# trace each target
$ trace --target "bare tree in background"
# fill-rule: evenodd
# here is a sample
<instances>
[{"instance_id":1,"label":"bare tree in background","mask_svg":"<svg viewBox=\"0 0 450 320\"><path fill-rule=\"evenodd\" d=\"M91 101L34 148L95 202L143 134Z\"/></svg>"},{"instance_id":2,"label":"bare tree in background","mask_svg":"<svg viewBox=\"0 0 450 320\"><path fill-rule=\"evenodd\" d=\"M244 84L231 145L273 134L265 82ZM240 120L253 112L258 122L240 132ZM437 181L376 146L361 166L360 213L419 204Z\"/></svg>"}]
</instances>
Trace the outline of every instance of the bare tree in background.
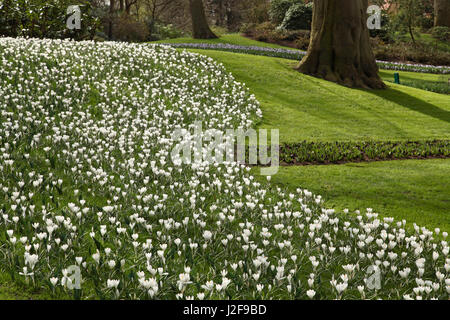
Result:
<instances>
[{"instance_id":1,"label":"bare tree in background","mask_svg":"<svg viewBox=\"0 0 450 320\"><path fill-rule=\"evenodd\" d=\"M192 28L193 38L200 39L207 39L218 38L211 30L208 24L203 3L203 0L189 0L192 24Z\"/></svg>"},{"instance_id":2,"label":"bare tree in background","mask_svg":"<svg viewBox=\"0 0 450 320\"><path fill-rule=\"evenodd\" d=\"M163 15L166 15L175 10L175 6L180 3L180 0L141 0L138 5L142 5L145 9L146 14L149 20L149 27L151 35L154 32L155 24ZM177 14L181 14L178 11Z\"/></svg>"},{"instance_id":3,"label":"bare tree in background","mask_svg":"<svg viewBox=\"0 0 450 320\"><path fill-rule=\"evenodd\" d=\"M115 0L109 0L110 4L109 5L109 13L108 22L109 26L108 31L108 36L109 40L111 40L113 36L113 24L115 9L115 4L116 6Z\"/></svg>"}]
</instances>

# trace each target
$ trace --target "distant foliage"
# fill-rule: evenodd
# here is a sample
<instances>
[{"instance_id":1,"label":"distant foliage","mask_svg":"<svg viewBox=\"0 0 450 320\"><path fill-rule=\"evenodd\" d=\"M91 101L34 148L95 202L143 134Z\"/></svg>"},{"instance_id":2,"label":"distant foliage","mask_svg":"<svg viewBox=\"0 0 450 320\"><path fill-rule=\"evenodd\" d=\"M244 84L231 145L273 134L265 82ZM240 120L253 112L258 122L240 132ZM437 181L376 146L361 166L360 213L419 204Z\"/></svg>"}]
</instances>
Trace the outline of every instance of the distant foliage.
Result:
<instances>
[{"instance_id":1,"label":"distant foliage","mask_svg":"<svg viewBox=\"0 0 450 320\"><path fill-rule=\"evenodd\" d=\"M247 9L248 13L246 14L246 18L249 22L254 23L263 23L269 21L269 6L266 0L252 0L253 4L253 6L249 9Z\"/></svg>"},{"instance_id":2,"label":"distant foliage","mask_svg":"<svg viewBox=\"0 0 450 320\"><path fill-rule=\"evenodd\" d=\"M375 29L369 30L370 36L372 37L376 37L380 38L383 42L388 43L393 41L393 33L391 21L390 17L388 13L384 11L382 11L381 18L381 29Z\"/></svg>"},{"instance_id":3,"label":"distant foliage","mask_svg":"<svg viewBox=\"0 0 450 320\"><path fill-rule=\"evenodd\" d=\"M58 39L71 38L78 40L85 39L92 39L95 35L100 23L98 18L94 15L92 6L90 1L86 0L22 0L4 0L0 6L0 36L6 36L15 37L19 36L41 38L56 38ZM71 5L78 5L82 11L81 18L81 30L69 30L66 25L69 15L67 15L67 8Z\"/></svg>"},{"instance_id":4,"label":"distant foliage","mask_svg":"<svg viewBox=\"0 0 450 320\"><path fill-rule=\"evenodd\" d=\"M432 31L432 36L436 39L440 40L441 41L450 41L450 29L449 27L439 26L438 27L434 27Z\"/></svg>"},{"instance_id":5,"label":"distant foliage","mask_svg":"<svg viewBox=\"0 0 450 320\"><path fill-rule=\"evenodd\" d=\"M282 23L285 17L287 12L291 7L293 5L297 3L302 3L302 1L300 0L272 0L271 5L269 10L269 14L272 22L278 25Z\"/></svg>"},{"instance_id":6,"label":"distant foliage","mask_svg":"<svg viewBox=\"0 0 450 320\"><path fill-rule=\"evenodd\" d=\"M151 35L151 40L153 41L165 39L172 39L181 37L185 35L183 31L179 29L175 26L171 24L165 25L160 23L156 23L153 27L154 31Z\"/></svg>"},{"instance_id":7,"label":"distant foliage","mask_svg":"<svg viewBox=\"0 0 450 320\"><path fill-rule=\"evenodd\" d=\"M312 3L305 4L303 3L298 3L291 6L286 13L285 17L280 26L281 29L288 30L310 30L312 21L313 7Z\"/></svg>"},{"instance_id":8,"label":"distant foliage","mask_svg":"<svg viewBox=\"0 0 450 320\"><path fill-rule=\"evenodd\" d=\"M450 52L443 51L433 46L425 44L417 43L416 45L406 42L400 42L398 43L386 44L373 47L374 53L377 59L388 61L408 61L416 63L431 65L439 65L450 66Z\"/></svg>"},{"instance_id":9,"label":"distant foliage","mask_svg":"<svg viewBox=\"0 0 450 320\"><path fill-rule=\"evenodd\" d=\"M424 24L423 19L424 14L426 11L426 7L423 0L397 0L398 6L398 12L394 15L392 15L391 24L392 29L394 33L405 34L409 34L409 35L414 43L417 36L418 37L416 27L420 27Z\"/></svg>"},{"instance_id":10,"label":"distant foliage","mask_svg":"<svg viewBox=\"0 0 450 320\"><path fill-rule=\"evenodd\" d=\"M113 34L114 40L124 41L131 42L141 42L149 40L150 31L148 27L145 23L137 21L130 16L125 13L118 16L114 21L114 25L115 25Z\"/></svg>"}]
</instances>

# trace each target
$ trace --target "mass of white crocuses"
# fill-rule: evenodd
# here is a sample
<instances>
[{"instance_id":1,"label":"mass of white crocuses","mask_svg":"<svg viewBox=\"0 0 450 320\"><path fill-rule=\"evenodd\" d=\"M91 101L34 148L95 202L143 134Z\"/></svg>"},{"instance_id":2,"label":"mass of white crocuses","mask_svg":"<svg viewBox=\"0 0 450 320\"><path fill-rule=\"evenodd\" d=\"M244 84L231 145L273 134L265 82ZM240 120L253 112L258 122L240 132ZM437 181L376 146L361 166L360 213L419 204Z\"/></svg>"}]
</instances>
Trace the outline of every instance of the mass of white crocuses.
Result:
<instances>
[{"instance_id":1,"label":"mass of white crocuses","mask_svg":"<svg viewBox=\"0 0 450 320\"><path fill-rule=\"evenodd\" d=\"M188 136L194 121L201 120L205 129L249 128L261 117L258 102L243 85L236 82L223 66L206 57L165 47L148 45L3 38L0 42L0 266L2 273L18 284L47 291L54 297L70 296L86 299L448 299L450 292L450 269L449 248L445 233L416 226L413 232L405 230L406 222L380 217L370 209L363 213L336 212L323 207L322 199L301 188L290 192L251 175L249 167L233 162L214 164L198 159L190 163L173 162L169 154L176 143L171 134L177 129L184 128ZM78 269L81 277L80 290L72 283L77 280L71 272Z\"/></svg>"}]
</instances>

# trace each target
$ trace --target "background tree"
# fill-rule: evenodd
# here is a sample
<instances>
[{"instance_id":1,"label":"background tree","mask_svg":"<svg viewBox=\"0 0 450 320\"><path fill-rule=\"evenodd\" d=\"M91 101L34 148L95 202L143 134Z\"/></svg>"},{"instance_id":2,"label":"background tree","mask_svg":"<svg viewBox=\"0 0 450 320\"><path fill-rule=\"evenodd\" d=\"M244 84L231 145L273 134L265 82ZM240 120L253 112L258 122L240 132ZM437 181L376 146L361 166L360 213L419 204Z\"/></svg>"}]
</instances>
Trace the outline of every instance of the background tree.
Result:
<instances>
[{"instance_id":1,"label":"background tree","mask_svg":"<svg viewBox=\"0 0 450 320\"><path fill-rule=\"evenodd\" d=\"M172 13L175 11L176 7L180 5L180 0L142 0L138 2L138 5L142 7L145 13L147 19L149 31L151 38L156 31L157 24L168 11ZM182 12L177 12L178 15L180 15L184 12L180 11Z\"/></svg>"},{"instance_id":2,"label":"background tree","mask_svg":"<svg viewBox=\"0 0 450 320\"><path fill-rule=\"evenodd\" d=\"M394 29L403 33L409 33L410 37L414 44L416 43L415 28L421 26L421 21L424 15L425 11L425 2L422 0L395 0L397 7L396 13L393 18Z\"/></svg>"},{"instance_id":3,"label":"background tree","mask_svg":"<svg viewBox=\"0 0 450 320\"><path fill-rule=\"evenodd\" d=\"M226 14L228 2L228 0L206 0L205 6L206 5L212 8L211 9L214 18L214 22L216 26L221 27L225 27L226 25Z\"/></svg>"},{"instance_id":4,"label":"background tree","mask_svg":"<svg viewBox=\"0 0 450 320\"><path fill-rule=\"evenodd\" d=\"M297 68L300 72L322 78L351 87L355 87L381 89L386 87L378 74L378 68L370 45L366 11L368 6L368 0L347 0L343 1L325 0L314 0L314 9L310 44L306 55Z\"/></svg>"},{"instance_id":5,"label":"background tree","mask_svg":"<svg viewBox=\"0 0 450 320\"><path fill-rule=\"evenodd\" d=\"M139 0L122 0L125 1L125 12L129 15L130 15L132 7L136 5L138 1Z\"/></svg>"},{"instance_id":6,"label":"background tree","mask_svg":"<svg viewBox=\"0 0 450 320\"><path fill-rule=\"evenodd\" d=\"M189 0L190 10L191 14L192 28L193 38L200 39L207 39L218 38L211 30L208 24L203 3L203 0Z\"/></svg>"},{"instance_id":7,"label":"background tree","mask_svg":"<svg viewBox=\"0 0 450 320\"><path fill-rule=\"evenodd\" d=\"M109 0L110 3L109 8L109 15L108 20L109 18L108 24L109 22L108 31L108 39L111 40L112 40L113 36L113 30L115 10L115 4L116 6L115 0Z\"/></svg>"},{"instance_id":8,"label":"background tree","mask_svg":"<svg viewBox=\"0 0 450 320\"><path fill-rule=\"evenodd\" d=\"M439 27L437 26L450 27L450 0L434 0L435 16L434 26Z\"/></svg>"}]
</instances>

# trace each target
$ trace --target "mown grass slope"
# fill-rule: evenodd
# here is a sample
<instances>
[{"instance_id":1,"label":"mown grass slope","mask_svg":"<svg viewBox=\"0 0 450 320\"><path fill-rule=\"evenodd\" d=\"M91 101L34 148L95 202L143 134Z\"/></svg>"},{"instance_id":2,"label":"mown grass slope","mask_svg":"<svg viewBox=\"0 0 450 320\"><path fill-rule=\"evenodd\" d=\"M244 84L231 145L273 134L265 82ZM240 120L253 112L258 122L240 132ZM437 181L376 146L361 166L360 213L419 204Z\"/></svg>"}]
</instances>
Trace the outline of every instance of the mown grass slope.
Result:
<instances>
[{"instance_id":1,"label":"mown grass slope","mask_svg":"<svg viewBox=\"0 0 450 320\"><path fill-rule=\"evenodd\" d=\"M282 48L293 49L291 48L275 44L267 43L254 40L244 37L236 33L233 34L229 34L223 35L219 38L213 39L194 39L190 37L177 38L173 39L167 39L159 41L151 42L154 43L200 43L219 44L217 43L228 44L246 46L253 46L275 48Z\"/></svg>"},{"instance_id":2,"label":"mown grass slope","mask_svg":"<svg viewBox=\"0 0 450 320\"><path fill-rule=\"evenodd\" d=\"M205 50L190 50L208 56L222 63L240 82L244 82L256 96L260 102L264 118L258 127L269 129L280 129L280 142L317 141L376 140L420 140L438 138L450 138L450 97L417 89L388 83L388 90L356 90L340 86L333 83L301 74L293 69L297 62L282 59Z\"/></svg>"},{"instance_id":3,"label":"mown grass slope","mask_svg":"<svg viewBox=\"0 0 450 320\"><path fill-rule=\"evenodd\" d=\"M363 212L370 207L384 216L393 216L397 219L406 219L410 224L414 223L432 228L439 228L450 233L450 160L437 159L435 160L410 160L362 163L350 163L342 165L285 167L281 167L279 173L273 177L273 181L281 185L287 186L294 190L299 187L304 187L324 197L328 206L341 210L347 208L351 211L358 210Z\"/></svg>"}]
</instances>

